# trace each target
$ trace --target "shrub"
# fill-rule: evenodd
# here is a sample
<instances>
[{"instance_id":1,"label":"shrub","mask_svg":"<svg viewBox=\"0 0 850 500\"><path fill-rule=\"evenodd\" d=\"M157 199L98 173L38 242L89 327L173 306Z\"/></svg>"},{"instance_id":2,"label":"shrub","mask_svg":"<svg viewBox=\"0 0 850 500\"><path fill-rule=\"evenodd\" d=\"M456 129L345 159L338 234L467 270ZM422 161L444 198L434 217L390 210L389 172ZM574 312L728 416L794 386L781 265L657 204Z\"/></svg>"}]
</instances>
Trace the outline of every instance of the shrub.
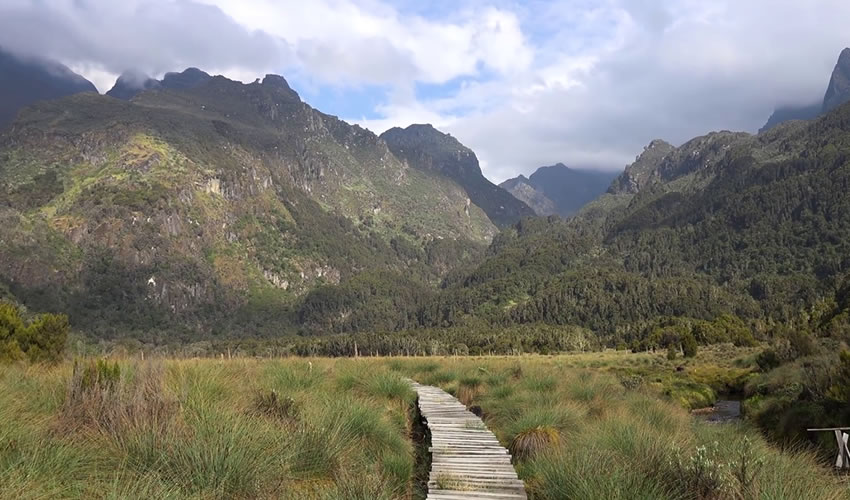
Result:
<instances>
[{"instance_id":1,"label":"shrub","mask_svg":"<svg viewBox=\"0 0 850 500\"><path fill-rule=\"evenodd\" d=\"M676 472L675 477L684 482L688 490L692 492L696 498L724 498L728 487L728 479L725 468L725 464L721 462L718 443L714 442L711 446L698 446L693 455L685 456L680 448L674 447L671 465Z\"/></svg>"},{"instance_id":2,"label":"shrub","mask_svg":"<svg viewBox=\"0 0 850 500\"><path fill-rule=\"evenodd\" d=\"M668 346L667 355L667 359L671 361L676 359L677 355L677 351L676 347L672 344Z\"/></svg>"},{"instance_id":3,"label":"shrub","mask_svg":"<svg viewBox=\"0 0 850 500\"><path fill-rule=\"evenodd\" d=\"M27 359L32 362L55 362L61 359L70 329L67 316L63 315L47 314L40 315L27 325L21 316L19 309L13 304L0 302L0 361L15 361Z\"/></svg>"},{"instance_id":4,"label":"shrub","mask_svg":"<svg viewBox=\"0 0 850 500\"><path fill-rule=\"evenodd\" d=\"M767 372L779 366L782 362L775 349L770 348L761 352L756 358L756 362L761 372Z\"/></svg>"},{"instance_id":5,"label":"shrub","mask_svg":"<svg viewBox=\"0 0 850 500\"><path fill-rule=\"evenodd\" d=\"M644 381L642 376L638 375L631 375L627 376L624 376L619 379L624 388L628 390L635 390L641 387ZM668 360L669 358L669 352L668 354Z\"/></svg>"},{"instance_id":6,"label":"shrub","mask_svg":"<svg viewBox=\"0 0 850 500\"><path fill-rule=\"evenodd\" d=\"M814 338L806 331L799 329L790 329L787 333L787 337L793 354L795 359L800 357L804 357L813 355L817 352L818 348Z\"/></svg>"},{"instance_id":7,"label":"shrub","mask_svg":"<svg viewBox=\"0 0 850 500\"><path fill-rule=\"evenodd\" d=\"M698 347L697 342L694 336L689 331L682 336L682 344L683 356L687 358L692 358L696 356Z\"/></svg>"},{"instance_id":8,"label":"shrub","mask_svg":"<svg viewBox=\"0 0 850 500\"><path fill-rule=\"evenodd\" d=\"M828 396L835 401L846 403L850 406L850 351L845 350L840 353L839 357L840 363L837 376L835 378L835 383L828 389Z\"/></svg>"}]
</instances>

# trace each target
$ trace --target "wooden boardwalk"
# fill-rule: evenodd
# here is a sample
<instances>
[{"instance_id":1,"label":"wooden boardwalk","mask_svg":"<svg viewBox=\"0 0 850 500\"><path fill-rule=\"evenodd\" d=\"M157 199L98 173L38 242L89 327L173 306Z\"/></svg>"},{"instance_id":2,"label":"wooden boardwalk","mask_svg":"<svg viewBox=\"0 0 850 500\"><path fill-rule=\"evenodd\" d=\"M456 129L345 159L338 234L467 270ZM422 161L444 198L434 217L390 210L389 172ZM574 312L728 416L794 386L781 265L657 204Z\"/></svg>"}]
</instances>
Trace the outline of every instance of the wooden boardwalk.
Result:
<instances>
[{"instance_id":1,"label":"wooden boardwalk","mask_svg":"<svg viewBox=\"0 0 850 500\"><path fill-rule=\"evenodd\" d=\"M431 469L428 484L428 500L507 499L527 499L523 482L519 479L511 463L511 457L492 432L488 430L482 421L455 398L441 389L411 382L418 395L418 406L431 435Z\"/></svg>"}]
</instances>

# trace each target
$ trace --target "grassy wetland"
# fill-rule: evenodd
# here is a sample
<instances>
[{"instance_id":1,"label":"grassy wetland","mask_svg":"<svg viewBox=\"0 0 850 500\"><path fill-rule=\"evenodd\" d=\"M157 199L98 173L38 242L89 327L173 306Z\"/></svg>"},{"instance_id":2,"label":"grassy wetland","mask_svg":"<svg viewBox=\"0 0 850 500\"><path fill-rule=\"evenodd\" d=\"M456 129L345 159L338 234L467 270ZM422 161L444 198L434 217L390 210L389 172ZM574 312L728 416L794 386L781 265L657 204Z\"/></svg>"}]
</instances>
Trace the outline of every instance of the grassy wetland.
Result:
<instances>
[{"instance_id":1,"label":"grassy wetland","mask_svg":"<svg viewBox=\"0 0 850 500\"><path fill-rule=\"evenodd\" d=\"M754 351L730 348L703 349L697 358L678 363L659 353L604 352L554 356L309 359L80 360L52 365L4 364L0 373L0 491L8 498L284 498L325 499L422 498L423 444L416 441L415 395L405 382L406 377L447 390L483 416L484 422L513 453L516 467L533 499L591 498L706 499L850 498L847 477L834 474L814 451L768 442L761 431L746 421L717 425L701 421L687 411L728 388L752 383Z\"/></svg>"}]
</instances>

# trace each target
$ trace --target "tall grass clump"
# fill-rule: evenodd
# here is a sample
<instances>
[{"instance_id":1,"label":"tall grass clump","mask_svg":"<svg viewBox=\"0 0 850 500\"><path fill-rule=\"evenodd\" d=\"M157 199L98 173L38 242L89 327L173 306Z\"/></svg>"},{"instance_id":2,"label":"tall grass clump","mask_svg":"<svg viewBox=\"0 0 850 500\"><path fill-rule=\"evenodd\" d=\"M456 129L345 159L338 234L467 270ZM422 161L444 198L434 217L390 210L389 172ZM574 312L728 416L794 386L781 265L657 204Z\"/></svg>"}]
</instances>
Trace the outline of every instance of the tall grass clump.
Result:
<instances>
[{"instance_id":1,"label":"tall grass clump","mask_svg":"<svg viewBox=\"0 0 850 500\"><path fill-rule=\"evenodd\" d=\"M178 414L178 400L165 390L163 380L164 369L161 363L151 362L127 365L124 370L116 363L102 360L88 360L74 363L65 398L57 420L56 430L63 434L73 434L82 431L95 431L123 442L133 431L144 430L162 436Z\"/></svg>"},{"instance_id":2,"label":"tall grass clump","mask_svg":"<svg viewBox=\"0 0 850 500\"><path fill-rule=\"evenodd\" d=\"M297 421L299 413L299 405L292 397L280 394L274 390L266 391L258 390L254 396L252 407L254 413L274 418L284 423L291 424Z\"/></svg>"}]
</instances>

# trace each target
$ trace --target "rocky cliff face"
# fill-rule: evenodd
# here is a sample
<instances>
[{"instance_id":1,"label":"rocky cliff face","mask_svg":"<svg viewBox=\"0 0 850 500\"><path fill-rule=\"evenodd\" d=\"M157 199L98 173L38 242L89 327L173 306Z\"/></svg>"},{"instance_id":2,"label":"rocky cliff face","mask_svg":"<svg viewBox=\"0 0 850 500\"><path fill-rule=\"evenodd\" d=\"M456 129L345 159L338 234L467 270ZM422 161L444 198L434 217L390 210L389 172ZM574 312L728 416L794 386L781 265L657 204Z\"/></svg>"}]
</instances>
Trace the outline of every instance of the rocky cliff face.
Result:
<instances>
[{"instance_id":1,"label":"rocky cliff face","mask_svg":"<svg viewBox=\"0 0 850 500\"><path fill-rule=\"evenodd\" d=\"M73 72L65 66L52 61L28 58L22 58L0 49L0 130L13 121L19 110L31 104L42 100L59 98L81 92L98 92L93 84L81 76Z\"/></svg>"},{"instance_id":2,"label":"rocky cliff face","mask_svg":"<svg viewBox=\"0 0 850 500\"><path fill-rule=\"evenodd\" d=\"M667 187L676 186L675 181L686 179L695 181L696 177L713 175L712 167L717 165L732 149L753 141L755 136L745 133L722 131L695 138L677 148L662 140L653 140L636 159L634 163L628 166L622 174L614 180L607 192L613 194L636 194L653 187L663 185Z\"/></svg>"},{"instance_id":3,"label":"rocky cliff face","mask_svg":"<svg viewBox=\"0 0 850 500\"><path fill-rule=\"evenodd\" d=\"M534 210L538 216L547 216L556 214L557 210L554 202L545 196L543 192L536 189L524 175L502 182L499 186L506 190L516 198L525 203Z\"/></svg>"},{"instance_id":4,"label":"rocky cliff face","mask_svg":"<svg viewBox=\"0 0 850 500\"><path fill-rule=\"evenodd\" d=\"M405 129L393 128L380 135L394 154L416 169L426 172L435 172L454 180L467 192L472 203L482 208L493 223L502 226L512 224L522 217L536 215L530 207L484 177L481 171L476 155L453 137L437 130L430 125L411 125Z\"/></svg>"},{"instance_id":5,"label":"rocky cliff face","mask_svg":"<svg viewBox=\"0 0 850 500\"><path fill-rule=\"evenodd\" d=\"M100 333L125 329L174 331L175 323L187 331L212 331L233 319L273 327L284 323L280 315L296 306L299 298L317 287L342 283L369 269L391 270L412 279L435 280L446 270L443 252L455 245L467 249L486 244L497 230L461 187L444 176L408 168L376 135L309 107L279 76L271 75L249 86L217 76L187 90L150 89L127 102L91 93L37 104L25 111L0 139L0 278L24 302L37 308L68 311L77 323Z\"/></svg>"},{"instance_id":6,"label":"rocky cliff face","mask_svg":"<svg viewBox=\"0 0 850 500\"><path fill-rule=\"evenodd\" d=\"M608 191L610 194L635 194L644 186L648 183L661 164L676 148L665 141L661 140L653 140L650 144L645 147L643 152L635 158L635 162L628 166L623 173L614 180Z\"/></svg>"},{"instance_id":7,"label":"rocky cliff face","mask_svg":"<svg viewBox=\"0 0 850 500\"><path fill-rule=\"evenodd\" d=\"M824 99L823 106L823 112L826 113L850 101L850 48L845 48L842 52L832 74Z\"/></svg>"}]
</instances>

